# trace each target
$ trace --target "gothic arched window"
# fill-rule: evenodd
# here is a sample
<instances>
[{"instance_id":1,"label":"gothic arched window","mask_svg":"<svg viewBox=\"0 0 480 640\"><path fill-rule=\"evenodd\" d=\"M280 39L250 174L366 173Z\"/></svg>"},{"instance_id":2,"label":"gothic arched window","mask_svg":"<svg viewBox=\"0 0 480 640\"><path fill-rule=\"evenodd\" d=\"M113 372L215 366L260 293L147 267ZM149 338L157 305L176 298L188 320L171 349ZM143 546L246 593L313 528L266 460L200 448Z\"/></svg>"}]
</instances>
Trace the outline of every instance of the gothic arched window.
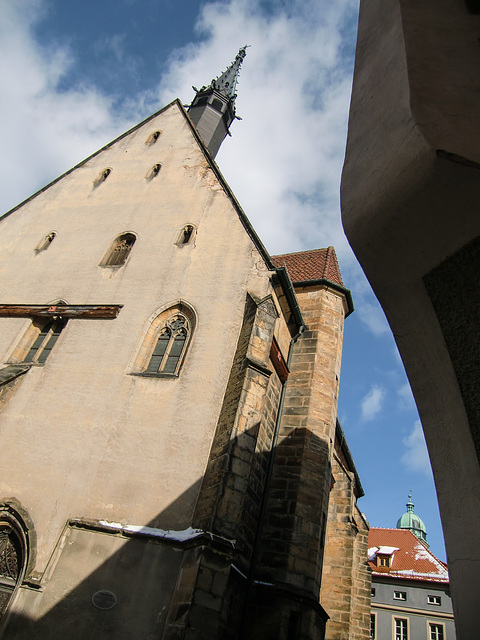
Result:
<instances>
[{"instance_id":1,"label":"gothic arched window","mask_svg":"<svg viewBox=\"0 0 480 640\"><path fill-rule=\"evenodd\" d=\"M125 263L136 241L136 236L132 233L124 233L118 236L117 236L101 261L100 266L105 267L120 267Z\"/></svg>"},{"instance_id":2,"label":"gothic arched window","mask_svg":"<svg viewBox=\"0 0 480 640\"><path fill-rule=\"evenodd\" d=\"M175 314L168 319L160 332L148 366L145 372L152 373L162 373L170 375L176 375L185 350L189 334L189 326L188 319L182 314Z\"/></svg>"},{"instance_id":3,"label":"gothic arched window","mask_svg":"<svg viewBox=\"0 0 480 640\"><path fill-rule=\"evenodd\" d=\"M16 587L20 585L24 577L27 561L26 537L22 527L8 507L2 506L0 514L0 620L3 616L15 591Z\"/></svg>"},{"instance_id":4,"label":"gothic arched window","mask_svg":"<svg viewBox=\"0 0 480 640\"><path fill-rule=\"evenodd\" d=\"M193 311L185 302L180 302L159 313L150 323L139 352L134 362L133 373L140 375L155 376L177 376L184 361L186 353L190 343L195 326L195 316Z\"/></svg>"}]
</instances>

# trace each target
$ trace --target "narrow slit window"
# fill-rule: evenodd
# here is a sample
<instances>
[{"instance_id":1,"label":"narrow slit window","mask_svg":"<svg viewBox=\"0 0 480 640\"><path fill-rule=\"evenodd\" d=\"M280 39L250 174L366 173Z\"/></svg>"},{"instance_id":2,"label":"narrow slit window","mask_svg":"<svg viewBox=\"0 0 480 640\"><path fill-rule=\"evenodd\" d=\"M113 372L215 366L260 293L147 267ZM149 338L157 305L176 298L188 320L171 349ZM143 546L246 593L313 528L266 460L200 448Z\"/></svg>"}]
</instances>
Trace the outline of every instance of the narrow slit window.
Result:
<instances>
[{"instance_id":1,"label":"narrow slit window","mask_svg":"<svg viewBox=\"0 0 480 640\"><path fill-rule=\"evenodd\" d=\"M145 142L146 145L152 145L156 143L159 138L162 132L158 130L150 134Z\"/></svg>"},{"instance_id":2,"label":"narrow slit window","mask_svg":"<svg viewBox=\"0 0 480 640\"><path fill-rule=\"evenodd\" d=\"M52 231L43 238L42 239L35 249L35 253L37 254L48 249L55 238L56 237L56 233Z\"/></svg>"},{"instance_id":3,"label":"narrow slit window","mask_svg":"<svg viewBox=\"0 0 480 640\"><path fill-rule=\"evenodd\" d=\"M159 173L162 167L161 163L157 163L150 168L145 177L147 180L151 180L156 177Z\"/></svg>"},{"instance_id":4,"label":"narrow slit window","mask_svg":"<svg viewBox=\"0 0 480 640\"><path fill-rule=\"evenodd\" d=\"M111 173L112 172L112 168L108 167L104 169L97 175L97 176L94 181L94 186L97 187L106 180Z\"/></svg>"},{"instance_id":5,"label":"narrow slit window","mask_svg":"<svg viewBox=\"0 0 480 640\"><path fill-rule=\"evenodd\" d=\"M188 244L193 240L195 233L195 229L194 225L186 224L180 231L177 237L176 244L180 246Z\"/></svg>"},{"instance_id":6,"label":"narrow slit window","mask_svg":"<svg viewBox=\"0 0 480 640\"><path fill-rule=\"evenodd\" d=\"M136 236L132 233L124 233L117 237L99 265L105 267L119 267L125 264L136 241Z\"/></svg>"}]
</instances>

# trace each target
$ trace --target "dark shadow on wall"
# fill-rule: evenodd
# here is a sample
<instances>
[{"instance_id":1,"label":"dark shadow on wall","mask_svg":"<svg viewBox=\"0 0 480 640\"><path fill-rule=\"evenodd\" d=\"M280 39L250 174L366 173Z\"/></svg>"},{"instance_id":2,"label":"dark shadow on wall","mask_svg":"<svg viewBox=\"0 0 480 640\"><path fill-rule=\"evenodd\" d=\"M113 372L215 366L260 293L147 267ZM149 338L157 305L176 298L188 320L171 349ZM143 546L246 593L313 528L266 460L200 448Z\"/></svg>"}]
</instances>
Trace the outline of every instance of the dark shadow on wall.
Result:
<instances>
[{"instance_id":1,"label":"dark shadow on wall","mask_svg":"<svg viewBox=\"0 0 480 640\"><path fill-rule=\"evenodd\" d=\"M322 557L322 513L318 496L304 488L299 480L312 463L311 457L303 455L302 442L321 453L317 462L328 460L326 445L307 429L298 429L278 443L275 458L280 464L273 470L274 486L266 503L264 528L259 523L261 504L256 505L256 531L260 539L257 547L270 551L259 554L256 568L251 566L252 550L243 540L226 538L221 528L225 518L212 519L217 530L207 532L161 533L178 513L193 503L192 497L199 495L203 479L199 480L150 523L106 523L81 519L68 522L38 589L25 583L15 598L15 611L5 616L0 635L4 640L86 640L170 640L184 638L200 640L231 640L240 638L242 621L248 618L248 640L323 639L326 615L308 587ZM256 452L234 497L241 502L238 536L243 535L241 523L252 517L252 485L258 486L258 468L266 468L268 452ZM305 569L305 584L301 585L301 576L289 571L293 558L304 556L307 549L311 561ZM227 471L224 480L225 486L213 508L220 514L225 507L226 485L232 480ZM243 451L242 439L251 439L249 432L236 436L231 451ZM272 528L272 523L282 512L281 526ZM270 566L262 565L262 556L268 557ZM292 479L281 492L282 480ZM315 533L311 537L303 534L307 529ZM269 576L268 585L261 580Z\"/></svg>"}]
</instances>

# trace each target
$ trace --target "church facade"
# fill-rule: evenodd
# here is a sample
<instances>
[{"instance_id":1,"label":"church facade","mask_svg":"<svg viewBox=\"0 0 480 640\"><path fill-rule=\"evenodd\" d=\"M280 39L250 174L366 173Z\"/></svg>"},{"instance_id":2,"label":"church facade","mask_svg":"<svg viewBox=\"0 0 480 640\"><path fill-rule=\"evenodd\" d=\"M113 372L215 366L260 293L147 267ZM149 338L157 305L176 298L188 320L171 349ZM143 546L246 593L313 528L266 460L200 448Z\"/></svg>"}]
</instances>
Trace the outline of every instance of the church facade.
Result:
<instances>
[{"instance_id":1,"label":"church facade","mask_svg":"<svg viewBox=\"0 0 480 640\"><path fill-rule=\"evenodd\" d=\"M333 247L270 258L212 159L234 116L235 84L243 49L233 64L215 83L197 93L190 116L176 100L32 196L1 219L0 380L0 574L1 638L44 638L283 639L364 638L368 637L370 576L366 561L368 526L355 503L363 491L336 415L344 319L353 309L350 293L343 284Z\"/></svg>"}]
</instances>

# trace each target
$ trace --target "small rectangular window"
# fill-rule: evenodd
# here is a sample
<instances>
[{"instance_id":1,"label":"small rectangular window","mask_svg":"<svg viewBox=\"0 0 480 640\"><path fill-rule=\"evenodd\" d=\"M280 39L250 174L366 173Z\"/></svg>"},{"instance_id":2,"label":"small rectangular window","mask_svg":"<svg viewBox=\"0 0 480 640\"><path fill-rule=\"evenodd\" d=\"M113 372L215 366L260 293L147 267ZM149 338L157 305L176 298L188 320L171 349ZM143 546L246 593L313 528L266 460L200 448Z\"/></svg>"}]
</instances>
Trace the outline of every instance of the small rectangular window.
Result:
<instances>
[{"instance_id":1,"label":"small rectangular window","mask_svg":"<svg viewBox=\"0 0 480 640\"><path fill-rule=\"evenodd\" d=\"M441 605L441 598L440 596L432 595L428 595L428 604L433 605Z\"/></svg>"},{"instance_id":2,"label":"small rectangular window","mask_svg":"<svg viewBox=\"0 0 480 640\"><path fill-rule=\"evenodd\" d=\"M394 599L397 600L405 601L407 600L407 596L406 592L400 591L394 591Z\"/></svg>"},{"instance_id":3,"label":"small rectangular window","mask_svg":"<svg viewBox=\"0 0 480 640\"><path fill-rule=\"evenodd\" d=\"M370 639L372 640L376 640L376 614L371 614L370 617Z\"/></svg>"},{"instance_id":4,"label":"small rectangular window","mask_svg":"<svg viewBox=\"0 0 480 640\"><path fill-rule=\"evenodd\" d=\"M371 588L371 597L375 597L376 591L376 589L375 588Z\"/></svg>"}]
</instances>

